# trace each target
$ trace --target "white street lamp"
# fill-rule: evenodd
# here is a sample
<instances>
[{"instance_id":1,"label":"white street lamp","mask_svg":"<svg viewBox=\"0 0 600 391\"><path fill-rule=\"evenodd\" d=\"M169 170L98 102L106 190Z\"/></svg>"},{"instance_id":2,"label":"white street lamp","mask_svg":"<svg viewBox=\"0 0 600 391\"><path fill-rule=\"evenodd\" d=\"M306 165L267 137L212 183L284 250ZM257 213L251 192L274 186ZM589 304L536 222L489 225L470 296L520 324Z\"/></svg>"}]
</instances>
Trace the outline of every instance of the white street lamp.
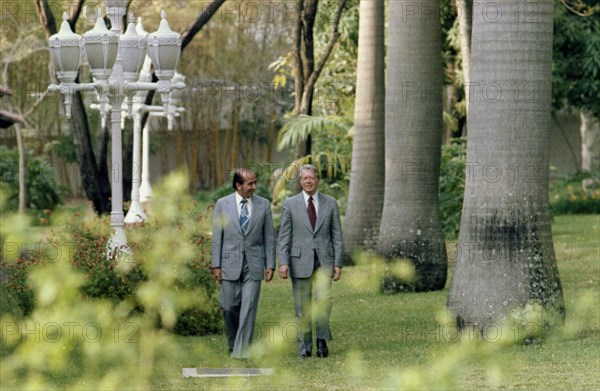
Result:
<instances>
[{"instance_id":1,"label":"white street lamp","mask_svg":"<svg viewBox=\"0 0 600 391\"><path fill-rule=\"evenodd\" d=\"M106 13L111 21L112 29L108 30L100 14L94 28L83 36L73 33L67 21L67 14L63 13L63 21L60 31L49 39L52 58L60 84L49 86L49 91L59 91L64 97L67 118L71 117L71 106L72 94L77 91L96 90L99 96L100 107L103 118L107 113L110 104L112 153L111 204L111 222L112 232L108 245L108 256L115 256L118 251L128 251L124 228L122 174L122 157L121 106L126 96L130 106L134 94L138 91L156 90L163 96L164 114L168 115L168 95L174 89L181 89L186 86L182 83L172 83L171 79L178 62L181 49L180 35L170 30L164 9L161 13L161 22L158 30L150 35L150 48L149 53L157 71L158 83L138 82L139 74L145 54L147 42L146 38L137 34L132 20L125 34L119 38L121 27L120 21L125 13L126 0L106 0ZM94 77L94 83L74 83L79 67L79 60L83 45Z\"/></svg>"},{"instance_id":2,"label":"white street lamp","mask_svg":"<svg viewBox=\"0 0 600 391\"><path fill-rule=\"evenodd\" d=\"M125 217L124 222L130 224L140 223L146 220L147 216L141 204L142 201L148 201L152 195L152 191L149 179L149 150L148 145L149 141L148 130L148 126L144 130L144 139L143 143L144 153L143 158L140 151L142 142L141 138L143 113L158 114L159 112L164 113L164 94L163 97L163 106L148 105L144 104L146 92L140 90L136 95L134 105L129 107L129 112L133 117L133 152L131 202L129 210ZM182 90L174 89L167 95L168 99L167 104L168 130L173 130L174 124L174 117L179 116L184 109L180 107L176 107L180 102L180 98L182 94ZM148 57L142 67L139 78L140 81L151 81L150 69L151 65ZM171 81L175 84L184 82L185 77L175 71ZM144 30L140 17L135 29L139 35L145 36L149 34ZM142 181L140 184L140 167L142 172ZM139 166L142 159L142 167Z\"/></svg>"},{"instance_id":3,"label":"white street lamp","mask_svg":"<svg viewBox=\"0 0 600 391\"><path fill-rule=\"evenodd\" d=\"M134 136L133 141L133 166L132 179L131 204L124 221L128 224L144 222L147 217L140 202L147 201L152 197L152 190L150 185L149 164L149 146L148 125L144 129L144 135L143 146L145 154L142 158L140 148L142 142L141 138L143 113L147 112L151 115L164 112L162 106L139 104L135 103L133 107ZM180 116L180 113L184 111L184 108L176 106L178 99L173 97L175 94L175 90L169 95L169 113L168 130L173 131L173 122L172 117ZM173 78L173 82L183 82L184 77L177 72ZM140 160L142 160L141 174L142 178L142 182L140 184ZM144 197L142 199L142 192Z\"/></svg>"},{"instance_id":4,"label":"white street lamp","mask_svg":"<svg viewBox=\"0 0 600 391\"><path fill-rule=\"evenodd\" d=\"M141 203L148 202L152 199L153 193L150 180L149 154L149 144L150 140L149 127L147 124L142 131L142 159L141 182L139 190L139 199ZM186 109L180 106L181 91L173 90L170 95L169 113L176 117L180 116ZM162 112L162 108L158 106L144 106L143 110L150 113L150 116L156 116L160 110ZM174 82L183 82L185 78L182 74L176 73L172 80ZM171 119L169 116L168 126L168 130L173 130L173 124Z\"/></svg>"}]
</instances>

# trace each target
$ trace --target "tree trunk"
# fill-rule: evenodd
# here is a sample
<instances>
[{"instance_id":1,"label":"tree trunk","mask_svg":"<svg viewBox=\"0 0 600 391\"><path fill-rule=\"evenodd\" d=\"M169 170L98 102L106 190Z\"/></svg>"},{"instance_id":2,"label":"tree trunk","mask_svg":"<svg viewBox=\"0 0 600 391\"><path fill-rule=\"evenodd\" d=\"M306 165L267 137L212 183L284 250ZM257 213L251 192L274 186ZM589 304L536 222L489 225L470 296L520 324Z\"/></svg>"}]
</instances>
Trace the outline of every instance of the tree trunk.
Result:
<instances>
[{"instance_id":1,"label":"tree trunk","mask_svg":"<svg viewBox=\"0 0 600 391\"><path fill-rule=\"evenodd\" d=\"M533 302L564 316L563 296L553 247L548 200L549 163L548 158L551 100L551 84L553 11L554 1L546 0L535 3L536 13L524 12L531 9L531 3L521 0L508 3L495 3L498 12L493 14L478 12L474 13L472 66L473 88L472 104L468 114L469 132L467 159L466 186L456 261L446 306L456 315L458 326L470 325L485 330L486 326ZM493 24L489 21L490 15L499 15Z\"/></svg>"},{"instance_id":2,"label":"tree trunk","mask_svg":"<svg viewBox=\"0 0 600 391\"><path fill-rule=\"evenodd\" d=\"M339 36L338 28L342 12L348 0L341 0L332 21L332 34L327 46L324 50L319 61L315 65L314 40L314 27L318 10L318 0L297 0L296 6L297 10L295 32L295 61L294 65L295 99L295 115L312 115L312 108L314 92L318 78L335 45ZM304 144L297 145L295 149L296 160L311 153L313 139L309 136Z\"/></svg>"},{"instance_id":3,"label":"tree trunk","mask_svg":"<svg viewBox=\"0 0 600 391\"><path fill-rule=\"evenodd\" d=\"M18 202L18 213L24 213L26 209L27 204L26 181L26 170L25 151L20 124L18 122L14 123L17 144L18 158L19 183Z\"/></svg>"},{"instance_id":4,"label":"tree trunk","mask_svg":"<svg viewBox=\"0 0 600 391\"><path fill-rule=\"evenodd\" d=\"M600 175L600 124L598 119L590 112L583 109L580 113L581 125L580 124L581 143L581 170L593 173L596 175Z\"/></svg>"},{"instance_id":5,"label":"tree trunk","mask_svg":"<svg viewBox=\"0 0 600 391\"><path fill-rule=\"evenodd\" d=\"M459 32L461 55L463 75L465 100L467 112L468 113L470 102L469 86L471 79L471 44L473 16L473 0L456 0L457 16L459 23ZM486 12L489 7L486 6Z\"/></svg>"},{"instance_id":6,"label":"tree trunk","mask_svg":"<svg viewBox=\"0 0 600 391\"><path fill-rule=\"evenodd\" d=\"M385 118L385 197L382 215L378 248L379 253L389 260L401 258L409 260L414 264L416 273L413 281L403 281L391 275L383 277L382 290L391 293L406 290L424 291L442 289L445 285L447 270L447 260L445 244L438 204L438 191L441 143L443 127L442 118L442 93L443 79L441 55L441 27L439 21L439 2L430 0L417 3L389 2L389 29Z\"/></svg>"},{"instance_id":7,"label":"tree trunk","mask_svg":"<svg viewBox=\"0 0 600 391\"><path fill-rule=\"evenodd\" d=\"M88 199L91 201L96 212L100 214L110 212L111 209L110 204L110 184L108 176L108 170L106 170L106 176L101 176L100 173L93 148L89 126L82 97L80 93L76 93L73 98L72 117L69 123L71 128L72 133L83 186ZM98 164L107 164L105 160Z\"/></svg>"},{"instance_id":8,"label":"tree trunk","mask_svg":"<svg viewBox=\"0 0 600 391\"><path fill-rule=\"evenodd\" d=\"M239 150L240 144L238 136L239 134L239 115L240 107L235 101L232 105L232 115L231 140L229 148L225 150L229 149L230 156L230 160L229 167L231 171L240 165L239 160ZM228 140L225 141L227 144Z\"/></svg>"},{"instance_id":9,"label":"tree trunk","mask_svg":"<svg viewBox=\"0 0 600 391\"><path fill-rule=\"evenodd\" d=\"M352 151L352 160L349 195L343 231L346 256L346 261L351 261L352 252L356 249L372 250L376 247L383 203L385 177L383 152L385 144L385 97L384 74L384 0L362 0L360 4L357 76L354 128L354 137Z\"/></svg>"}]
</instances>

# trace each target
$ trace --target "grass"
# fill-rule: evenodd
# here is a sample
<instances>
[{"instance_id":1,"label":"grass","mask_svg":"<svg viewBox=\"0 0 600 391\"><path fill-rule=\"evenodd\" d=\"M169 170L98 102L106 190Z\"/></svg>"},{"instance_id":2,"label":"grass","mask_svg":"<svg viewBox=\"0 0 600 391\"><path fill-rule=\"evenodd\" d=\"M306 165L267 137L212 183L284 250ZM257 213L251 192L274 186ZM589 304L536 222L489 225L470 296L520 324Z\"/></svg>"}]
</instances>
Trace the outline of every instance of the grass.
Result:
<instances>
[{"instance_id":1,"label":"grass","mask_svg":"<svg viewBox=\"0 0 600 391\"><path fill-rule=\"evenodd\" d=\"M335 340L330 343L331 356L327 359L298 359L294 342L293 307L290 282L277 278L269 284L263 284L257 322L257 350L252 360L246 362L227 358L225 336L218 335L199 338L177 337L177 356L153 376L152 388L164 389L387 389L410 385L458 389L600 389L600 315L599 304L600 215L577 216L556 216L553 226L554 241L565 298L567 314L566 328L578 321L576 334L551 338L542 344L497 346L490 352L486 344L469 343L469 335L463 334L460 339L471 347L453 341L448 328L437 322L443 312L447 291L384 296L379 294L374 284L369 284L370 266L345 267L342 281L334 284L334 305L331 322ZM181 378L182 367L247 367L274 368L274 375L252 378L217 378L207 379ZM585 292L592 292L592 305L582 311L578 307ZM495 335L490 334L489 341L495 341Z\"/></svg>"},{"instance_id":2,"label":"grass","mask_svg":"<svg viewBox=\"0 0 600 391\"><path fill-rule=\"evenodd\" d=\"M600 388L600 215L557 216L553 223L553 235L567 312L567 322L543 343L526 345L520 343L504 344L496 341L493 331L488 336L488 341L481 342L466 332L459 336L452 334L453 329L444 312L447 290L386 296L378 293L375 266L364 265L345 268L342 280L333 284L334 304L331 322L334 339L330 345L330 358L299 360L296 350L291 282L276 277L271 283L263 283L258 314L253 358L247 362L228 358L224 334L199 337L164 336L159 333L141 336L137 344L124 344L129 329L121 328L122 334L114 343L113 323L104 326L106 344L84 343L82 349L75 352L60 369L53 370L52 353L62 358L66 336L57 344L34 343L29 337L24 364L34 369L27 374L47 373L50 383L36 383L36 377L24 388L125 389L124 384L143 384L137 388L166 390L243 389L265 390L276 389L454 389L591 390ZM182 367L216 368L234 367L274 368L274 375L248 378L182 378ZM83 325L87 320L118 319L118 315L101 312L102 304L96 304L100 315L84 314L77 308L61 308L60 312L47 314L49 320L59 323L76 318ZM127 382L128 378L150 369L150 382ZM4 377L12 370L3 365L1 390L7 388ZM42 365L34 357L41 355L52 358ZM163 342L145 344L144 340L155 337ZM93 381L98 379L113 381L100 386ZM63 283L57 274L50 280ZM144 351L143 360L138 361L139 351Z\"/></svg>"}]
</instances>

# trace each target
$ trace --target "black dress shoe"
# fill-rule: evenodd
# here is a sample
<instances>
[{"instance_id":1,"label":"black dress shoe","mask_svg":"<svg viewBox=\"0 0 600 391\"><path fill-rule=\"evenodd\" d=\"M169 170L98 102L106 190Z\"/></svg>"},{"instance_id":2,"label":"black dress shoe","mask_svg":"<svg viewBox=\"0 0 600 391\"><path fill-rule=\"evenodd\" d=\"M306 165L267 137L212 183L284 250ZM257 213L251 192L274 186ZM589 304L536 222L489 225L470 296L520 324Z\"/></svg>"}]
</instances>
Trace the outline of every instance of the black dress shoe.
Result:
<instances>
[{"instance_id":1,"label":"black dress shoe","mask_svg":"<svg viewBox=\"0 0 600 391\"><path fill-rule=\"evenodd\" d=\"M324 358L328 357L329 353L326 341L323 339L318 339L316 340L317 348L317 357Z\"/></svg>"},{"instance_id":2,"label":"black dress shoe","mask_svg":"<svg viewBox=\"0 0 600 391\"><path fill-rule=\"evenodd\" d=\"M306 352L301 354L300 357L301 359L305 359L311 357L312 355L310 351L306 351Z\"/></svg>"},{"instance_id":3,"label":"black dress shoe","mask_svg":"<svg viewBox=\"0 0 600 391\"><path fill-rule=\"evenodd\" d=\"M229 355L231 355L233 351L233 348L229 348L228 353L229 351Z\"/></svg>"}]
</instances>

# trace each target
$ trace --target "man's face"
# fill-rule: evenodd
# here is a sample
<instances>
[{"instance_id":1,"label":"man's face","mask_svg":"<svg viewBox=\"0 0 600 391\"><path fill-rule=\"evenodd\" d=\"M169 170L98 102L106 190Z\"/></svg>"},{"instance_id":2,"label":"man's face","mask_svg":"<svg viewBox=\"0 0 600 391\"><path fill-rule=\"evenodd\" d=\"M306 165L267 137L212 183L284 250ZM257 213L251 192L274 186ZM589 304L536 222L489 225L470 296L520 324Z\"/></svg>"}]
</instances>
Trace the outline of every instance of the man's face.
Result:
<instances>
[{"instance_id":1,"label":"man's face","mask_svg":"<svg viewBox=\"0 0 600 391\"><path fill-rule=\"evenodd\" d=\"M302 188L308 195L312 196L317 190L319 181L313 171L308 169L301 170L300 183Z\"/></svg>"},{"instance_id":2,"label":"man's face","mask_svg":"<svg viewBox=\"0 0 600 391\"><path fill-rule=\"evenodd\" d=\"M256 182L257 182L255 174L251 171L245 171L243 177L245 181L241 184L236 184L237 190L240 195L244 198L251 198L256 189Z\"/></svg>"}]
</instances>

